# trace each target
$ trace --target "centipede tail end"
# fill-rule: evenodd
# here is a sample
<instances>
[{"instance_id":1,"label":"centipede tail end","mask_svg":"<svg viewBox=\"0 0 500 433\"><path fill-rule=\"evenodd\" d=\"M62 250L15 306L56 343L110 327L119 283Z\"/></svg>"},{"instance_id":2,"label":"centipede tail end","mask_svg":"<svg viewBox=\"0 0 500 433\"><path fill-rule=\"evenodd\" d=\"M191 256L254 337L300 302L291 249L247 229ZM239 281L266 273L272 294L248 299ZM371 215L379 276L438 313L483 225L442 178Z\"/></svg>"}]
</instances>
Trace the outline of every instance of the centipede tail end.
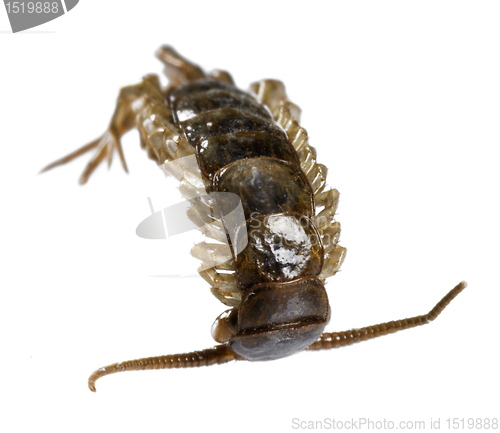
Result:
<instances>
[{"instance_id":1,"label":"centipede tail end","mask_svg":"<svg viewBox=\"0 0 500 433\"><path fill-rule=\"evenodd\" d=\"M89 377L88 382L89 389L93 392L96 392L95 382L100 378L114 373L128 371L179 368L190 368L215 365L227 363L236 360L244 359L231 350L228 345L223 344L208 349L186 353L146 358L117 363L98 369Z\"/></svg>"}]
</instances>

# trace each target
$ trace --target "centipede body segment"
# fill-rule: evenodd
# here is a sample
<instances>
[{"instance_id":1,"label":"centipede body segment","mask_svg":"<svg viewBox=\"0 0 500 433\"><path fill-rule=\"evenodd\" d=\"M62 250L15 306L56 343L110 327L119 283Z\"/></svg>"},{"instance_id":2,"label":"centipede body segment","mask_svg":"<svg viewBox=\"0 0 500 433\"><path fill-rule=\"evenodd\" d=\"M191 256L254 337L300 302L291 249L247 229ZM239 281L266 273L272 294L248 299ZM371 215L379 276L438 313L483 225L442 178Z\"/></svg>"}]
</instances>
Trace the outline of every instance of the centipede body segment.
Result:
<instances>
[{"instance_id":1,"label":"centipede body segment","mask_svg":"<svg viewBox=\"0 0 500 433\"><path fill-rule=\"evenodd\" d=\"M334 218L339 196L337 190L326 188L326 167L316 162L316 151L309 145L306 131L299 124L300 109L288 100L282 82L267 79L253 84L250 92L239 91L226 71L208 73L180 56L172 48L164 46L157 52L171 84L163 90L156 76L148 75L139 84L122 88L109 128L102 137L48 166L44 170L63 164L91 150L96 151L79 181L85 183L98 165L106 159L110 163L115 149L127 170L119 138L133 126L140 131L141 145L157 164L180 181L180 192L193 203L187 215L211 241L198 243L191 253L201 260L200 275L210 283L212 293L230 309L221 314L212 327L212 335L219 345L212 349L182 354L147 358L110 365L94 372L88 382L93 392L97 378L119 371L206 366L237 360L261 361L278 359L305 350L317 350L335 348L428 323L433 320L466 285L462 281L426 315L338 333L323 333L330 318L330 308L323 282L338 271L347 251L339 245L340 225ZM235 218L235 208L241 209L241 218ZM226 197L237 197L236 203Z\"/></svg>"}]
</instances>

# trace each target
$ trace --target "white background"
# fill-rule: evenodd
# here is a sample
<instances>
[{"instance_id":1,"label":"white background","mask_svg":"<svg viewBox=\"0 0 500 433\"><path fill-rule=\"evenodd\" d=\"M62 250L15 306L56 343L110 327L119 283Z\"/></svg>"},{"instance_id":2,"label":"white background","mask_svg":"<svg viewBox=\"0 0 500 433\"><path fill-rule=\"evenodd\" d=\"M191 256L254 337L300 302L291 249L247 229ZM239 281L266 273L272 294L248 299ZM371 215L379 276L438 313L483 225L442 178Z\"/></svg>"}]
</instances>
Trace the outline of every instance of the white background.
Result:
<instances>
[{"instance_id":1,"label":"white background","mask_svg":"<svg viewBox=\"0 0 500 433\"><path fill-rule=\"evenodd\" d=\"M293 431L293 420L356 419L422 421L441 419L441 430L446 430L446 418L499 417L499 231L500 7L498 2L390 1L358 2L85 1L57 20L19 34L10 34L6 13L0 11L0 172L2 189L1 236L1 306L2 430L12 432L207 431L270 432ZM279 78L286 83L289 97L303 108L302 123L318 153L318 160L329 167L328 182L342 193L338 215L343 228L341 244L349 249L342 271L327 283L333 316L327 330L344 330L425 313L461 279L470 285L431 325L330 352L302 353L286 359L264 363L241 362L207 368L118 374L99 380L96 395L87 390L87 376L96 368L118 361L212 347L210 324L226 308L210 294L209 285L200 278L155 278L150 275L195 274L198 263L188 254L192 245L203 237L190 234L166 241L148 241L135 236L136 225L149 214L148 195L157 209L182 200L173 180L167 180L139 147L137 131L125 135L123 144L131 175L124 174L117 159L108 174L102 166L83 188L76 181L90 155L43 176L36 175L42 166L101 135L108 123L120 87L138 82L145 73L162 73L153 52L165 42L206 69L228 69L242 89L260 78Z\"/></svg>"}]
</instances>

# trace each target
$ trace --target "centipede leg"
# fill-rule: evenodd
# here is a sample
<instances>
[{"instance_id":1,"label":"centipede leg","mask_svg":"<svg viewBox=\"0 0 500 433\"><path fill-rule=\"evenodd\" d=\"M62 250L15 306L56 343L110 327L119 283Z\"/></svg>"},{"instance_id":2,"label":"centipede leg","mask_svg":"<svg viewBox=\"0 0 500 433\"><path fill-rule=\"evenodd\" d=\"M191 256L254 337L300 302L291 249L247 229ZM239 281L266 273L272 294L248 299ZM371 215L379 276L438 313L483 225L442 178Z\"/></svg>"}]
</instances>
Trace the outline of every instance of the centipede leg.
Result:
<instances>
[{"instance_id":1,"label":"centipede leg","mask_svg":"<svg viewBox=\"0 0 500 433\"><path fill-rule=\"evenodd\" d=\"M353 329L348 331L328 333L324 333L319 339L305 350L321 350L332 349L345 346L375 338L399 331L427 324L436 319L446 307L467 285L465 282L461 282L454 288L427 314L401 320L393 321L357 329Z\"/></svg>"},{"instance_id":2,"label":"centipede leg","mask_svg":"<svg viewBox=\"0 0 500 433\"><path fill-rule=\"evenodd\" d=\"M165 45L159 48L156 54L159 60L163 62L165 66L164 73L168 77L171 86L176 86L207 77L202 69L198 66L189 61L176 52L172 47Z\"/></svg>"},{"instance_id":3,"label":"centipede leg","mask_svg":"<svg viewBox=\"0 0 500 433\"><path fill-rule=\"evenodd\" d=\"M235 84L233 79L231 75L227 71L223 70L215 70L208 73L208 78L210 78L217 81L223 82L227 84L233 85Z\"/></svg>"},{"instance_id":4,"label":"centipede leg","mask_svg":"<svg viewBox=\"0 0 500 433\"><path fill-rule=\"evenodd\" d=\"M47 171L53 168L67 163L91 150L96 149L94 156L87 165L80 179L80 184L85 184L98 166L106 159L110 166L114 151L117 151L124 170L128 171L120 141L121 136L134 127L138 127L141 137L141 145L148 151L148 156L159 163L164 161L168 156L165 150L166 137L173 131L173 126L169 124L170 111L165 103L164 96L157 77L153 75L145 76L140 84L124 87L120 91L115 110L107 130L103 135L96 140L72 153L46 166L41 172ZM152 137L158 138L158 131L162 134L161 141L153 140Z\"/></svg>"},{"instance_id":5,"label":"centipede leg","mask_svg":"<svg viewBox=\"0 0 500 433\"><path fill-rule=\"evenodd\" d=\"M176 86L201 79L206 78L232 85L234 85L234 81L231 75L226 70L215 70L206 74L198 65L194 64L180 55L171 46L163 45L156 53L157 57L164 63L165 67L164 72L169 79L171 85Z\"/></svg>"},{"instance_id":6,"label":"centipede leg","mask_svg":"<svg viewBox=\"0 0 500 433\"><path fill-rule=\"evenodd\" d=\"M265 79L251 84L251 89L259 101L266 105L271 111L275 119L278 120L282 108L289 110L292 121L293 120L299 121L301 112L300 108L295 104L287 99L285 85L281 81L273 79Z\"/></svg>"},{"instance_id":7,"label":"centipede leg","mask_svg":"<svg viewBox=\"0 0 500 433\"><path fill-rule=\"evenodd\" d=\"M94 392L96 391L95 382L100 378L104 376L119 372L130 371L178 368L190 368L227 363L234 360L240 360L244 359L232 351L226 344L215 346L214 348L180 354L162 356L146 358L118 363L114 364L98 369L89 377L88 382L89 389Z\"/></svg>"}]
</instances>

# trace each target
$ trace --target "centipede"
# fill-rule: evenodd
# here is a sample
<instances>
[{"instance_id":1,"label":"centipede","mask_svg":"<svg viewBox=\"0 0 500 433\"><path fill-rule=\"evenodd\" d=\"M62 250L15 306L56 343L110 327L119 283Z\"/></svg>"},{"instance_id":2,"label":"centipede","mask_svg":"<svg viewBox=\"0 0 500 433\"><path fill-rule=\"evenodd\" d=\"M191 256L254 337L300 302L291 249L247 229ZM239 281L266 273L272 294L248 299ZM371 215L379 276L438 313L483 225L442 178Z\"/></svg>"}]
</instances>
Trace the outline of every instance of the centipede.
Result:
<instances>
[{"instance_id":1,"label":"centipede","mask_svg":"<svg viewBox=\"0 0 500 433\"><path fill-rule=\"evenodd\" d=\"M467 285L463 280L440 300L427 314L340 332L324 332L332 314L324 282L338 272L346 256L346 249L339 245L340 224L335 218L340 192L326 186L327 167L317 162L316 150L310 145L306 130L300 126L300 108L288 99L284 84L279 80L265 79L251 84L249 92L238 89L229 73L220 69L208 73L179 54L171 46L161 46L156 55L164 65L169 84L162 89L158 75L147 75L137 84L122 88L108 128L101 137L45 167L42 172L69 162L91 151L95 153L80 177L80 184L85 184L98 166L107 161L109 165L116 151L124 170L128 172L120 140L127 131L135 128L139 131L141 148L165 173L178 179L180 192L192 204L186 214L207 239L193 247L192 254L202 262L198 273L210 284L212 294L228 308L212 324L212 335L217 345L211 348L185 353L151 357L117 363L98 369L89 377L88 386L94 393L96 380L104 376L123 371L199 367L238 361L272 361L301 352L334 349L426 324L434 320Z\"/></svg>"}]
</instances>

